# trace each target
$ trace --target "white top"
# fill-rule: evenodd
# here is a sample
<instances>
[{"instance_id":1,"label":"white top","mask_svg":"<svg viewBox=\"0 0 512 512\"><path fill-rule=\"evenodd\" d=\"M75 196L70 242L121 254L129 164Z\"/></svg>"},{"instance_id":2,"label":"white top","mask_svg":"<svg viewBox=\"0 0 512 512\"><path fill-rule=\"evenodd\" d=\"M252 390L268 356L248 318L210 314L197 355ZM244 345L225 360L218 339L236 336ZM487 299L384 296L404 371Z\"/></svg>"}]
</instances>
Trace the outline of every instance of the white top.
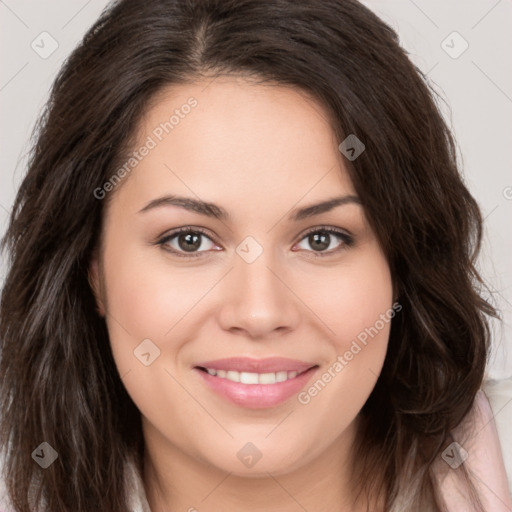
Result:
<instances>
[{"instance_id":1,"label":"white top","mask_svg":"<svg viewBox=\"0 0 512 512\"><path fill-rule=\"evenodd\" d=\"M126 469L126 476L128 483L129 481L128 487L132 489L129 500L129 508L130 512L151 512L147 499L142 479L134 463L129 463Z\"/></svg>"},{"instance_id":2,"label":"white top","mask_svg":"<svg viewBox=\"0 0 512 512\"><path fill-rule=\"evenodd\" d=\"M473 473L476 485L485 510L489 512L512 512L512 488L507 480L502 451L502 445L509 446L511 433L508 422L501 423L499 436L494 417L501 418L503 422L507 421L507 414L502 413L505 407L493 410L484 391L478 391L473 408L462 424L453 433L454 439L459 442L462 449L455 447L445 450L444 457L440 457L437 462L442 465L447 464L453 467L468 453L463 465ZM142 479L134 463L130 462L124 470L130 491L129 498L129 512L151 512L146 496ZM467 512L471 509L463 488L459 489L456 468L449 470L446 477L440 484L450 512ZM6 494L3 475L0 479L0 512L11 512L12 508ZM511 409L508 413L509 418L512 410L512 393L505 402ZM466 439L465 433L469 425L471 429L470 439ZM506 459L512 458L512 453L506 453ZM508 391L512 391L512 378L510 384ZM3 465L0 459L0 465L3 473ZM505 443L499 441L505 437ZM493 402L498 403L494 397Z\"/></svg>"},{"instance_id":3,"label":"white top","mask_svg":"<svg viewBox=\"0 0 512 512\"><path fill-rule=\"evenodd\" d=\"M511 489L509 485L503 459L503 452L495 420L495 416L499 417L500 410L493 411L485 392L480 389L475 398L475 402L470 413L454 431L453 436L460 446L448 446L436 463L443 465L448 464L453 468L448 471L444 480L440 483L442 492L450 512L466 512L473 510L465 489L459 482L456 467L462 460L472 478L485 511L490 512L512 512ZM502 436L511 434L508 425L502 425L501 430ZM509 458L512 454L508 453L505 457Z\"/></svg>"}]
</instances>

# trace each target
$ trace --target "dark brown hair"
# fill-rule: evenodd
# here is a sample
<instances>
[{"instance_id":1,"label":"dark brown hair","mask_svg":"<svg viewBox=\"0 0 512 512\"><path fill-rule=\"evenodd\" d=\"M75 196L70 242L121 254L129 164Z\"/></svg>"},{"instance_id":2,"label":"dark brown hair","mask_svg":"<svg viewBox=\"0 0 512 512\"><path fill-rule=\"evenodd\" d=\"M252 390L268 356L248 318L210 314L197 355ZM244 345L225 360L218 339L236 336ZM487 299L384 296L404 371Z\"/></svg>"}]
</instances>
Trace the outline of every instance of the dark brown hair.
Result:
<instances>
[{"instance_id":1,"label":"dark brown hair","mask_svg":"<svg viewBox=\"0 0 512 512\"><path fill-rule=\"evenodd\" d=\"M388 351L381 375L360 414L361 426L354 449L354 484L365 496L384 495L387 511L399 510L397 498L406 499L406 510L442 511L442 501L432 475L432 463L451 441L451 432L466 417L483 380L489 345L489 328L485 315L497 316L492 306L481 297L482 281L474 266L482 235L481 213L458 172L455 142L437 107L437 96L425 77L409 60L394 31L368 9L354 0L125 0L114 2L100 17L68 59L54 82L47 107L37 126L28 170L17 195L1 250L9 249L9 270L1 297L0 446L5 452L6 484L16 512L30 512L29 487L33 478L40 482L36 499L42 498L51 512L127 511L123 469L129 453L141 458L143 451L140 414L125 389L113 361L105 320L99 316L88 280L89 261L98 243L106 201L98 200L93 193L113 175L131 141L150 100L165 87L224 74L235 74L305 90L326 108L339 141L354 133L367 147L355 161L346 161L350 176L387 258L402 310L392 321ZM60 454L50 467L42 471L31 459L31 452L45 440ZM470 491L474 489L463 464L460 468Z\"/></svg>"}]
</instances>

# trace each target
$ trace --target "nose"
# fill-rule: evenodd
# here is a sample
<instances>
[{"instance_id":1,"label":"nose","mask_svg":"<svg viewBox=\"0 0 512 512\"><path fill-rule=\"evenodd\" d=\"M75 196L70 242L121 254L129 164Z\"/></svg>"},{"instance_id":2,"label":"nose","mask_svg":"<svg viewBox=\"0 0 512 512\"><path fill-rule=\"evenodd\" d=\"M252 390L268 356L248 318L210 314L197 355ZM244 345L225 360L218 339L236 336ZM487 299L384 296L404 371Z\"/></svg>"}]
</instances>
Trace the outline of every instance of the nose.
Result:
<instances>
[{"instance_id":1,"label":"nose","mask_svg":"<svg viewBox=\"0 0 512 512\"><path fill-rule=\"evenodd\" d=\"M220 322L223 329L241 334L249 338L258 339L263 339L279 333L283 334L297 328L301 314L300 307L302 303L296 291L289 272L272 257L270 250L264 250L258 258L250 263L235 255L234 267L222 282L222 306L220 314Z\"/></svg>"}]
</instances>

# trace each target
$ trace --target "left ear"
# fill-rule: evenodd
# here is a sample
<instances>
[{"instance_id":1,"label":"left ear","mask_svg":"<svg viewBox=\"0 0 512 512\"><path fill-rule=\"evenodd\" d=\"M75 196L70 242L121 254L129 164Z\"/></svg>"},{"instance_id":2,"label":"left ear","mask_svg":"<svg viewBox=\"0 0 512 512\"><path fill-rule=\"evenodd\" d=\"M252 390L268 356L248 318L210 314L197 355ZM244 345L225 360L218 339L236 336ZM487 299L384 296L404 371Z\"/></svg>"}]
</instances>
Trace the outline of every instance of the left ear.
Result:
<instances>
[{"instance_id":1,"label":"left ear","mask_svg":"<svg viewBox=\"0 0 512 512\"><path fill-rule=\"evenodd\" d=\"M392 281L393 300L393 304L397 302L400 296L400 287L395 278L393 276Z\"/></svg>"}]
</instances>

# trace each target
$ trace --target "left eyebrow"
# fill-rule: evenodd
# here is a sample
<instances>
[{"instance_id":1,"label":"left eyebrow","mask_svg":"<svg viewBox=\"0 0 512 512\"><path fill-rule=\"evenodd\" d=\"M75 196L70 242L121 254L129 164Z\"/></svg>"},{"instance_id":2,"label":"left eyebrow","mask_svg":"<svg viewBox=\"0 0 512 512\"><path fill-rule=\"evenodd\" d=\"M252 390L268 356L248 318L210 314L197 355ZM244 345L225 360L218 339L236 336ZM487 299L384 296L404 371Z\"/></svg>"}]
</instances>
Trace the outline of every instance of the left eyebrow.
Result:
<instances>
[{"instance_id":1,"label":"left eyebrow","mask_svg":"<svg viewBox=\"0 0 512 512\"><path fill-rule=\"evenodd\" d=\"M357 196L351 195L342 196L333 198L319 203L313 204L291 212L289 216L289 220L297 221L327 212L339 206L350 204L355 204L362 205L361 201Z\"/></svg>"}]
</instances>

